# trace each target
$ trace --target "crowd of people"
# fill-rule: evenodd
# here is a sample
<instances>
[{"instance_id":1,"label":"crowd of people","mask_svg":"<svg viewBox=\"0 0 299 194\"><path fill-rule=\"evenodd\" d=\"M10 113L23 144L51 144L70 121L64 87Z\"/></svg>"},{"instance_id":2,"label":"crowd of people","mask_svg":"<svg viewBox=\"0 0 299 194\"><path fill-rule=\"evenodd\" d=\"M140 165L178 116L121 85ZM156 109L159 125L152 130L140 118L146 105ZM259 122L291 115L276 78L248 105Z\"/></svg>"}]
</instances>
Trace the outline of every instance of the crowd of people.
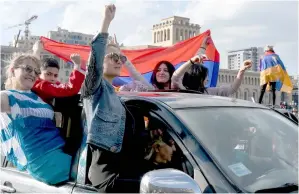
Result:
<instances>
[{"instance_id":1,"label":"crowd of people","mask_svg":"<svg viewBox=\"0 0 299 194\"><path fill-rule=\"evenodd\" d=\"M55 59L49 58L40 60L40 53L42 49L42 42L37 42L33 48L33 54L20 54L14 57L7 69L7 79L5 83L6 90L1 91L1 136L2 152L10 162L22 170L26 170L36 179L51 185L61 183L69 180L72 155L65 150L65 142L54 122L54 114L51 104L52 100L57 97L67 97L77 94L81 90L88 131L87 138L87 144L92 154L92 160L89 168L88 177L93 186L101 192L106 192L117 178L119 173L115 167L115 161L119 161L125 132L126 118L126 108L117 95L118 91L140 92L156 90L181 89L196 90L208 95L229 96L235 93L242 83L245 71L251 68L252 63L249 59L243 62L243 66L239 71L237 77L231 85L223 87L207 88L206 84L208 80L208 69L202 65L206 58L205 51L210 42L210 37L205 37L197 55L190 59L177 69L169 61L161 61L155 67L149 83L136 69L132 63L121 52L115 36L112 40L108 39L108 30L116 12L116 7L108 4L105 8L105 13L101 27L91 44L91 49L86 72L81 68L81 60L79 55L74 53L70 57L74 65L74 69L70 76L68 83L58 83L59 65ZM174 144L167 142L160 136L152 136L152 148L144 157L157 162L167 163L168 159L160 160L156 150L164 148L170 152L175 150ZM118 88L112 85L113 78L120 76L122 65L130 72L133 81ZM14 143L4 144L9 141ZM12 145L4 148L4 145ZM266 87L263 85L263 92Z\"/></svg>"}]
</instances>

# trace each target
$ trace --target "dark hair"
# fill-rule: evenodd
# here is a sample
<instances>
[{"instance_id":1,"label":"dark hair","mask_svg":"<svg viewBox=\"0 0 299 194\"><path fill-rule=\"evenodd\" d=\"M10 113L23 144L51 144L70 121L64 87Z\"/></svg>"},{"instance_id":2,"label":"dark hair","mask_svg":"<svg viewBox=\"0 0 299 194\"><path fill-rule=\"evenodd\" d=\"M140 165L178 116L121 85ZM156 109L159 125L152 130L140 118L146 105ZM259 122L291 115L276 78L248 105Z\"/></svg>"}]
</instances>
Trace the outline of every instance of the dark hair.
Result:
<instances>
[{"instance_id":1,"label":"dark hair","mask_svg":"<svg viewBox=\"0 0 299 194\"><path fill-rule=\"evenodd\" d=\"M152 82L150 83L154 85L159 89L164 89L165 85L161 83L158 83L156 77L156 75L161 64L165 64L168 70L170 79L169 80L168 82L170 88L171 86L171 78L175 70L174 66L168 61L160 61L155 67L152 74L150 81Z\"/></svg>"},{"instance_id":2,"label":"dark hair","mask_svg":"<svg viewBox=\"0 0 299 194\"><path fill-rule=\"evenodd\" d=\"M56 59L52 58L46 58L42 60L41 70L42 68L42 70L46 70L48 67L57 68L59 70L60 68L59 63Z\"/></svg>"},{"instance_id":3,"label":"dark hair","mask_svg":"<svg viewBox=\"0 0 299 194\"><path fill-rule=\"evenodd\" d=\"M183 85L184 85L186 89L199 91L203 93L204 93L206 89L204 85L204 81L208 75L208 69L202 65L195 64L194 63L184 75L183 80Z\"/></svg>"}]
</instances>

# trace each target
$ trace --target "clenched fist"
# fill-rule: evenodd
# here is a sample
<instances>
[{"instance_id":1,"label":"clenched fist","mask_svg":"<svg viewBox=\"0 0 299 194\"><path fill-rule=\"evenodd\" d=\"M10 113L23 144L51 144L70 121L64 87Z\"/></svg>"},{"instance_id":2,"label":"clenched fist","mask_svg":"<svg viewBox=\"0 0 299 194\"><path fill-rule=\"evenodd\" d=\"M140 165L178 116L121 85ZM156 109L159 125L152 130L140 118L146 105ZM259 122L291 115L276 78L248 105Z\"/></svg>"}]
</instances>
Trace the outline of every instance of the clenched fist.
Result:
<instances>
[{"instance_id":1,"label":"clenched fist","mask_svg":"<svg viewBox=\"0 0 299 194\"><path fill-rule=\"evenodd\" d=\"M247 70L251 68L252 66L252 61L250 60L245 60L243 63L242 71L243 70Z\"/></svg>"},{"instance_id":2,"label":"clenched fist","mask_svg":"<svg viewBox=\"0 0 299 194\"><path fill-rule=\"evenodd\" d=\"M70 57L71 59L74 64L75 65L80 66L81 64L81 58L79 54L75 53L73 55L72 53Z\"/></svg>"},{"instance_id":3,"label":"clenched fist","mask_svg":"<svg viewBox=\"0 0 299 194\"><path fill-rule=\"evenodd\" d=\"M106 5L105 8L104 17L107 22L111 22L114 18L116 10L116 8L114 4L109 4L111 5Z\"/></svg>"}]
</instances>

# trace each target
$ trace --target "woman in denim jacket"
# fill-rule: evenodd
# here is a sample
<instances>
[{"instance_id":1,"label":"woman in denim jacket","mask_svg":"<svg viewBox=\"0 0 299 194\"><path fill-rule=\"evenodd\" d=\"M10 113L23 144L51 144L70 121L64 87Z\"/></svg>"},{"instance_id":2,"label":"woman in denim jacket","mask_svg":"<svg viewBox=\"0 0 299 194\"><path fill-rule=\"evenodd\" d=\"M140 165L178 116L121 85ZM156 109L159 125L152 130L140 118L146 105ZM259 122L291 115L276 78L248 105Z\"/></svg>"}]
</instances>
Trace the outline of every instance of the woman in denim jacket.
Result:
<instances>
[{"instance_id":1,"label":"woman in denim jacket","mask_svg":"<svg viewBox=\"0 0 299 194\"><path fill-rule=\"evenodd\" d=\"M109 26L115 15L116 7L112 4L105 7L105 14L100 32L93 38L91 45L91 51L88 62L88 67L85 80L82 89L82 95L88 130L87 139L87 144L92 153L91 163L88 174L88 177L94 187L95 187L101 192L108 192L115 186L114 183L119 175L120 157L120 152L122 148L124 133L125 129L126 111L119 98L115 93L115 89L112 85L113 78L119 76L121 68L124 63L126 58L121 54L118 46L114 44L107 44Z\"/></svg>"}]
</instances>

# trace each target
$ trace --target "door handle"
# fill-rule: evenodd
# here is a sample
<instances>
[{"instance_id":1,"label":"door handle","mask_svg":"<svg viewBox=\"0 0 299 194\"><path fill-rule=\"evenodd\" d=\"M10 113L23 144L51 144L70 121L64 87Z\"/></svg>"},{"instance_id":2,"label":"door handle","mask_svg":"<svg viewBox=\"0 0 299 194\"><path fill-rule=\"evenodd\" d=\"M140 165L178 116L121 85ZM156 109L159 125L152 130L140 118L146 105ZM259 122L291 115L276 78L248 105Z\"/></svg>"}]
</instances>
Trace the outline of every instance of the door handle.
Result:
<instances>
[{"instance_id":1,"label":"door handle","mask_svg":"<svg viewBox=\"0 0 299 194\"><path fill-rule=\"evenodd\" d=\"M10 182L6 181L5 181L3 185L0 185L0 189L2 192L11 193L16 193L16 190Z\"/></svg>"}]
</instances>

